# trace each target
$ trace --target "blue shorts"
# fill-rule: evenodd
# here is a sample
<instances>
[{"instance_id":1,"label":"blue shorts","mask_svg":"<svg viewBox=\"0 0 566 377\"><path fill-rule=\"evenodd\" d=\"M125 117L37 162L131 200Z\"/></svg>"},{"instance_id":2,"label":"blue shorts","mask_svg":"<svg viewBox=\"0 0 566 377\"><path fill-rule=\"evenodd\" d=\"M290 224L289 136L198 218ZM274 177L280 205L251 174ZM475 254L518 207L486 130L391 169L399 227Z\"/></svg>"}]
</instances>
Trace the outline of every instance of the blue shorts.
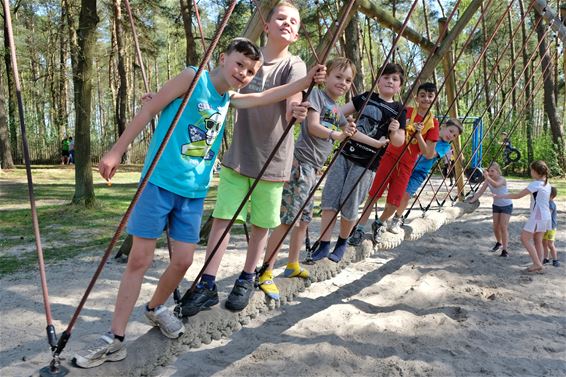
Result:
<instances>
[{"instance_id":1,"label":"blue shorts","mask_svg":"<svg viewBox=\"0 0 566 377\"><path fill-rule=\"evenodd\" d=\"M414 195L421 185L426 179L428 175L428 172L421 170L413 170L409 182L407 186L406 192L412 197Z\"/></svg>"},{"instance_id":2,"label":"blue shorts","mask_svg":"<svg viewBox=\"0 0 566 377\"><path fill-rule=\"evenodd\" d=\"M199 240L200 227L204 203L204 198L187 198L176 194L148 182L133 210L129 219L127 227L128 234L142 238L155 239L160 237L164 230L167 224L169 227L169 233L172 238L177 241L196 244Z\"/></svg>"},{"instance_id":3,"label":"blue shorts","mask_svg":"<svg viewBox=\"0 0 566 377\"><path fill-rule=\"evenodd\" d=\"M499 213L511 215L513 210L513 204L509 204L511 205L504 206L492 205L492 212L495 213Z\"/></svg>"}]
</instances>

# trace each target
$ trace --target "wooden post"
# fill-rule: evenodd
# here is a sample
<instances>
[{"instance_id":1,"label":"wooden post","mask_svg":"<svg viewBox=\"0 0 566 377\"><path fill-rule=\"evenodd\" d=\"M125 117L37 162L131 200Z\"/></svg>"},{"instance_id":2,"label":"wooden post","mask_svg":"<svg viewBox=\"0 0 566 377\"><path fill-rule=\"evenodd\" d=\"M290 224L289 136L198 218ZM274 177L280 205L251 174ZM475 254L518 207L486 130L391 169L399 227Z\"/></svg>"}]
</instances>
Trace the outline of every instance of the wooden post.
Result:
<instances>
[{"instance_id":1,"label":"wooden post","mask_svg":"<svg viewBox=\"0 0 566 377\"><path fill-rule=\"evenodd\" d=\"M446 52L442 61L443 68L446 81L445 88L448 103L453 105L447 110L451 118L458 119L458 114L457 101L455 101L455 95L456 91L454 70L451 68L453 64L453 57L452 48L449 48ZM460 200L464 200L464 176L462 173L462 158L455 160L455 169L456 177L458 177L457 184L459 194L458 196ZM441 18L438 20L439 26L439 35L448 35L446 28L447 28L446 18ZM453 140L453 144L454 152L457 157L461 150L461 137L459 136Z\"/></svg>"}]
</instances>

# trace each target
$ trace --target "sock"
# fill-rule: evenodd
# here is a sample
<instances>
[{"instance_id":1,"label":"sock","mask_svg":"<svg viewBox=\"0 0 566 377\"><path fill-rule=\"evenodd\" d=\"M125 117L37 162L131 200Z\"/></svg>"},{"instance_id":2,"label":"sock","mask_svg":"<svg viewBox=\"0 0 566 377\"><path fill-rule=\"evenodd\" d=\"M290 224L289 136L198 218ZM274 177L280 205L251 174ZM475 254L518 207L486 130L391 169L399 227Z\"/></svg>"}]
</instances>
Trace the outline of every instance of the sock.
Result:
<instances>
[{"instance_id":1,"label":"sock","mask_svg":"<svg viewBox=\"0 0 566 377\"><path fill-rule=\"evenodd\" d=\"M339 236L337 241L336 244L335 248L345 244L347 240L347 238L343 238Z\"/></svg>"},{"instance_id":2,"label":"sock","mask_svg":"<svg viewBox=\"0 0 566 377\"><path fill-rule=\"evenodd\" d=\"M287 263L286 270L300 271L300 266L298 262Z\"/></svg>"},{"instance_id":3,"label":"sock","mask_svg":"<svg viewBox=\"0 0 566 377\"><path fill-rule=\"evenodd\" d=\"M210 289L214 289L215 285L215 276L207 274L203 274L201 278L201 283L206 286Z\"/></svg>"},{"instance_id":4,"label":"sock","mask_svg":"<svg viewBox=\"0 0 566 377\"><path fill-rule=\"evenodd\" d=\"M125 334L124 336L120 336L115 334L113 334L113 337L121 342L124 342L125 338Z\"/></svg>"},{"instance_id":5,"label":"sock","mask_svg":"<svg viewBox=\"0 0 566 377\"><path fill-rule=\"evenodd\" d=\"M249 273L242 271L239 277L240 280L245 280L253 282L255 278L255 272Z\"/></svg>"},{"instance_id":6,"label":"sock","mask_svg":"<svg viewBox=\"0 0 566 377\"><path fill-rule=\"evenodd\" d=\"M330 251L330 241L320 241L319 247L315 250L313 251L312 256L313 261L317 261L327 257Z\"/></svg>"},{"instance_id":7,"label":"sock","mask_svg":"<svg viewBox=\"0 0 566 377\"><path fill-rule=\"evenodd\" d=\"M342 258L347 248L346 239L339 237L332 254L329 255L329 259L330 259L335 262L339 262Z\"/></svg>"},{"instance_id":8,"label":"sock","mask_svg":"<svg viewBox=\"0 0 566 377\"><path fill-rule=\"evenodd\" d=\"M357 229L360 229L364 231L365 234L365 232L366 224L361 224L361 223L357 225Z\"/></svg>"}]
</instances>

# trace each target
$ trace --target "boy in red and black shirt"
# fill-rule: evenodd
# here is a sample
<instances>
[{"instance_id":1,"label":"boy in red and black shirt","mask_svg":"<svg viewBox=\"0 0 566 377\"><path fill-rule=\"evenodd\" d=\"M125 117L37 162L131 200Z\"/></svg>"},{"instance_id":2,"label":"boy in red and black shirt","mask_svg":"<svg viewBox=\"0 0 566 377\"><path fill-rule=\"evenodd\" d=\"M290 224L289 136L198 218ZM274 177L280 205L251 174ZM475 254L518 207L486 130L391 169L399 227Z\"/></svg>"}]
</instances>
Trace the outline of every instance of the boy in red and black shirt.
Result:
<instances>
[{"instance_id":1,"label":"boy in red and black shirt","mask_svg":"<svg viewBox=\"0 0 566 377\"><path fill-rule=\"evenodd\" d=\"M439 122L429 110L436 97L437 91L436 86L431 83L424 83L418 87L416 101L417 105L416 109L407 106L406 140L404 145L399 147L389 144L381 160L366 202L365 211L357 227L349 241L350 245L360 245L364 238L365 226L371 214L370 209L382 195L384 191L388 189L386 205L380 217L372 224L373 242L379 242L382 234L385 230L385 224L395 213L400 204L410 178L412 170L418 157L422 154L429 159L434 156L436 143L439 138ZM388 229L397 234L401 221L400 217L395 216ZM405 149L407 142L409 146Z\"/></svg>"}]
</instances>

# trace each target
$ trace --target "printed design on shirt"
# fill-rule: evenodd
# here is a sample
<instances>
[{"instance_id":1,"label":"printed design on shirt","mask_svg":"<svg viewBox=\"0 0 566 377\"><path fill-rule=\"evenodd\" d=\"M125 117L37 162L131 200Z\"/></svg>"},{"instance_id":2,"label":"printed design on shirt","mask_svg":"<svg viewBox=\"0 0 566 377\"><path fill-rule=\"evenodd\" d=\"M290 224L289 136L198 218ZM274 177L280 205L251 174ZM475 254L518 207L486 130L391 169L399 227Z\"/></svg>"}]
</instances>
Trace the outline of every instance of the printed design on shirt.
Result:
<instances>
[{"instance_id":1,"label":"printed design on shirt","mask_svg":"<svg viewBox=\"0 0 566 377\"><path fill-rule=\"evenodd\" d=\"M383 113L379 107L377 103L373 104L370 101L365 108L357 124L358 129L368 136L375 138L380 129L379 125L382 123Z\"/></svg>"},{"instance_id":2,"label":"printed design on shirt","mask_svg":"<svg viewBox=\"0 0 566 377\"><path fill-rule=\"evenodd\" d=\"M211 160L215 158L215 153L210 149L222 131L223 119L222 114L210 108L200 110L199 113L201 117L194 125L189 123L188 128L189 143L182 145L181 155L196 158L201 158L205 160Z\"/></svg>"},{"instance_id":3,"label":"printed design on shirt","mask_svg":"<svg viewBox=\"0 0 566 377\"><path fill-rule=\"evenodd\" d=\"M322 111L320 116L320 120L321 124L322 125L327 128L332 130L337 128L339 124L339 111L337 107L329 107L325 106Z\"/></svg>"}]
</instances>

